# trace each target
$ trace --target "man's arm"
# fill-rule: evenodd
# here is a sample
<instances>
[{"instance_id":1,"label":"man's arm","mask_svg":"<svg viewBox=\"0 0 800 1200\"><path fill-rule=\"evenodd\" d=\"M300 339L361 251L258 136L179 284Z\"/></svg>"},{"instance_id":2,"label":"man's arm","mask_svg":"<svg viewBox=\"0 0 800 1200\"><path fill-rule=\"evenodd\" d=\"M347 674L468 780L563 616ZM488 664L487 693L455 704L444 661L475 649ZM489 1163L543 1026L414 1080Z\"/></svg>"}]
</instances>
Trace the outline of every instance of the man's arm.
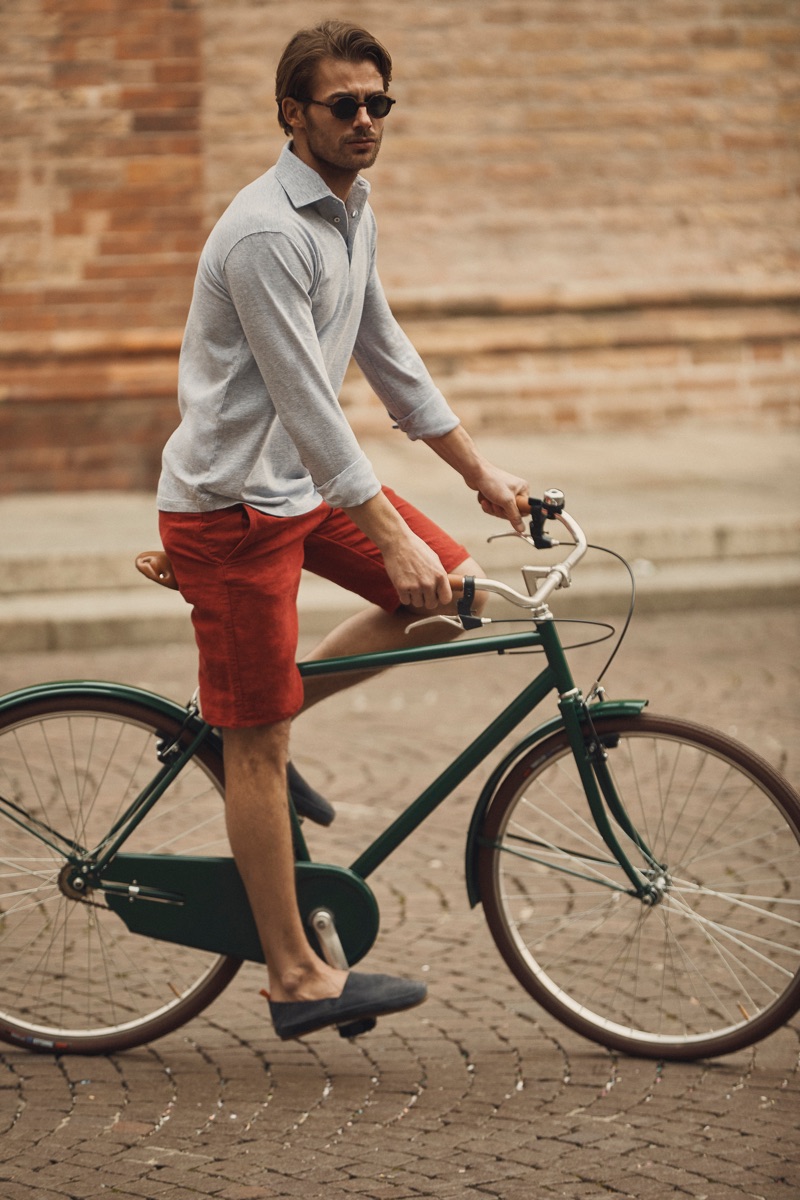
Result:
<instances>
[{"instance_id":1,"label":"man's arm","mask_svg":"<svg viewBox=\"0 0 800 1200\"><path fill-rule=\"evenodd\" d=\"M365 293L360 327L353 354L367 381L396 424L412 441L443 435L458 425L458 418L431 377L422 359L392 313L373 263L373 267Z\"/></svg>"},{"instance_id":2,"label":"man's arm","mask_svg":"<svg viewBox=\"0 0 800 1200\"><path fill-rule=\"evenodd\" d=\"M381 491L364 503L344 509L352 521L380 550L389 577L398 594L401 604L418 608L433 609L450 601L452 594L447 575L438 557L423 540L413 533L401 516Z\"/></svg>"},{"instance_id":3,"label":"man's arm","mask_svg":"<svg viewBox=\"0 0 800 1200\"><path fill-rule=\"evenodd\" d=\"M452 594L446 574L438 558L422 540L415 536L381 491L364 504L345 509L352 520L380 549L388 573L402 604L431 609L450 601ZM507 519L520 533L525 530L517 505L517 498L529 495L527 481L496 467L481 455L467 431L460 425L443 436L423 439L443 460L461 475L468 487L477 492L482 508L491 515Z\"/></svg>"},{"instance_id":4,"label":"man's arm","mask_svg":"<svg viewBox=\"0 0 800 1200\"><path fill-rule=\"evenodd\" d=\"M226 258L224 279L237 318L274 410L294 445L301 460L325 500L334 506L368 497L379 489L378 481L343 412L331 381L315 324L311 294L314 282L313 264L307 252L286 234L263 232L239 241Z\"/></svg>"},{"instance_id":5,"label":"man's arm","mask_svg":"<svg viewBox=\"0 0 800 1200\"><path fill-rule=\"evenodd\" d=\"M518 532L524 532L524 525L517 506L517 497L527 498L529 491L528 482L493 465L481 454L463 425L459 425L448 433L439 437L422 439L441 458L460 474L469 488L477 492L477 498L484 511L491 515L509 520Z\"/></svg>"},{"instance_id":6,"label":"man's arm","mask_svg":"<svg viewBox=\"0 0 800 1200\"><path fill-rule=\"evenodd\" d=\"M392 314L373 264L373 268L366 294L360 330L354 354L366 377L401 429L413 440L422 440L463 477L468 486L477 492L479 501L488 514L509 519L517 530L524 529L516 505L516 495L527 495L527 482L495 467L483 457L433 381L423 362Z\"/></svg>"}]
</instances>

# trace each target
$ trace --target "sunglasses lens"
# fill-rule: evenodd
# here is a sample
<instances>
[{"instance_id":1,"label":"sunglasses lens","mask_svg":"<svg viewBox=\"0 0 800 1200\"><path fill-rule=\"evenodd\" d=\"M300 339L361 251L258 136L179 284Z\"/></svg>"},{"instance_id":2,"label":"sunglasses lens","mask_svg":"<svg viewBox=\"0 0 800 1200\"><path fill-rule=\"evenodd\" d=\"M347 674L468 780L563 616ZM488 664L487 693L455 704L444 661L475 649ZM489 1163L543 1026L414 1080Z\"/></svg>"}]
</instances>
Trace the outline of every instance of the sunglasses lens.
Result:
<instances>
[{"instance_id":1,"label":"sunglasses lens","mask_svg":"<svg viewBox=\"0 0 800 1200\"><path fill-rule=\"evenodd\" d=\"M359 108L357 101L352 97L343 97L330 105L330 111L335 118L342 120L350 120L354 118Z\"/></svg>"},{"instance_id":2,"label":"sunglasses lens","mask_svg":"<svg viewBox=\"0 0 800 1200\"><path fill-rule=\"evenodd\" d=\"M393 102L388 96L382 95L377 95L369 98L366 106L369 116L375 118L382 118L386 116L392 107Z\"/></svg>"},{"instance_id":3,"label":"sunglasses lens","mask_svg":"<svg viewBox=\"0 0 800 1200\"><path fill-rule=\"evenodd\" d=\"M330 111L335 118L342 120L351 120L355 117L361 106L354 97L342 97L330 105ZM375 95L368 99L365 106L370 117L375 118L384 118L390 110L394 101L386 95Z\"/></svg>"}]
</instances>

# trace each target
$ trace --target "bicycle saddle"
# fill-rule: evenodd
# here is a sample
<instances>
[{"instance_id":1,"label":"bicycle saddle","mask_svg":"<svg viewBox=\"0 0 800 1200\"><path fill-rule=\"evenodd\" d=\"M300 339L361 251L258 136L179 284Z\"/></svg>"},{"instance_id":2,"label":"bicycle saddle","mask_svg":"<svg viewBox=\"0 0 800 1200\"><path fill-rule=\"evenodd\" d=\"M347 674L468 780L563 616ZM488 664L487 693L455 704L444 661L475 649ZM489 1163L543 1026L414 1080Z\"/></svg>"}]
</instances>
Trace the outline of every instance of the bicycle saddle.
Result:
<instances>
[{"instance_id":1,"label":"bicycle saddle","mask_svg":"<svg viewBox=\"0 0 800 1200\"><path fill-rule=\"evenodd\" d=\"M136 556L135 563L137 569L146 577L164 586L174 590L178 590L178 584L175 578L169 558L164 550L142 552Z\"/></svg>"}]
</instances>

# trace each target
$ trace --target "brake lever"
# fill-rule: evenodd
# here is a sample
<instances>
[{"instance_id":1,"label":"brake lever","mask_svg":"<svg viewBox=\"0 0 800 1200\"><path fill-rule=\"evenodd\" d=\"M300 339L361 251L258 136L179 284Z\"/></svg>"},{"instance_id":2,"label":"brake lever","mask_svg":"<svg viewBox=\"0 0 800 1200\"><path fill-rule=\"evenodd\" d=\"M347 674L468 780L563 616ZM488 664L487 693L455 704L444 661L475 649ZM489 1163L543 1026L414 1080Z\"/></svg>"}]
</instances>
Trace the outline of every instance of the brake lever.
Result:
<instances>
[{"instance_id":1,"label":"brake lever","mask_svg":"<svg viewBox=\"0 0 800 1200\"><path fill-rule=\"evenodd\" d=\"M538 548L534 539L531 534L513 530L489 536L486 540L487 544L492 543L493 541L505 538L516 538L523 541L528 545ZM550 538L549 546L557 547L563 543L558 539Z\"/></svg>"},{"instance_id":2,"label":"brake lever","mask_svg":"<svg viewBox=\"0 0 800 1200\"><path fill-rule=\"evenodd\" d=\"M464 631L461 622L457 617L442 614L432 616L420 619L406 626L404 631L407 636L417 628L441 621L453 626L460 631Z\"/></svg>"},{"instance_id":3,"label":"brake lever","mask_svg":"<svg viewBox=\"0 0 800 1200\"><path fill-rule=\"evenodd\" d=\"M475 617L469 618L475 625L465 626L460 618L453 616L442 614L432 616L423 618L406 626L404 631L406 635L410 634L416 628L436 622L444 622L456 628L459 632L463 632L467 628L487 625L492 623L492 618L481 618Z\"/></svg>"}]
</instances>

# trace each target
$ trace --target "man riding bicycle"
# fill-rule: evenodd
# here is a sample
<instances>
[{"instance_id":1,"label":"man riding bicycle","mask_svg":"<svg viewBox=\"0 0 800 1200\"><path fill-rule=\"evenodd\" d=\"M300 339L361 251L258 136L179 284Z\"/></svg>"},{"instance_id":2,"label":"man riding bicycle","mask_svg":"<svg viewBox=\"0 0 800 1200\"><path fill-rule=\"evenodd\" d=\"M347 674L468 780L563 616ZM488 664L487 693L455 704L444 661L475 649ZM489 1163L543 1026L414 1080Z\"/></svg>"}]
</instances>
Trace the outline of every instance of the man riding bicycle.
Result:
<instances>
[{"instance_id":1,"label":"man riding bicycle","mask_svg":"<svg viewBox=\"0 0 800 1200\"><path fill-rule=\"evenodd\" d=\"M303 567L362 595L371 606L329 633L310 659L391 649L429 639L426 627L404 634L410 615L454 612L448 572L480 576L479 565L450 536L378 481L337 400L349 360L353 355L396 425L413 440L423 441L458 473L486 510L522 529L515 498L528 493L527 483L493 466L479 453L390 312L376 271L376 227L361 172L376 162L390 108L391 58L378 41L356 25L328 21L294 35L282 55L275 79L279 121L289 139L275 166L239 193L213 229L201 256L181 354L179 388L181 423L166 445L158 494L161 535L182 594L190 604L199 654L200 696L204 717L224 733L227 833L255 917L269 973L270 1009L276 1032L285 1038L409 1008L425 999L425 986L394 977L342 971L316 956L306 937L296 905L291 827L286 797L290 723L298 713L354 679L328 676L302 682L296 669L298 585Z\"/></svg>"}]
</instances>

